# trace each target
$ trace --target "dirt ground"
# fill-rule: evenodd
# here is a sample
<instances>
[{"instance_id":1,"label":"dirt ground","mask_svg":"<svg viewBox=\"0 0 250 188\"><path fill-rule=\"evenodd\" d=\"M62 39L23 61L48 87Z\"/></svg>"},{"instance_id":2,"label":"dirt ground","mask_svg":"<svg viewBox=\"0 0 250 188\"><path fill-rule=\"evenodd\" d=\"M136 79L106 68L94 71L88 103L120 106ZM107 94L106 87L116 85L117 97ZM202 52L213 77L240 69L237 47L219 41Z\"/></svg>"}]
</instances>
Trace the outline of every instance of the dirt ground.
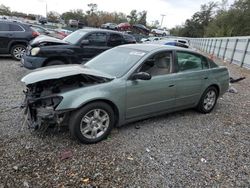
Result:
<instances>
[{"instance_id":1,"label":"dirt ground","mask_svg":"<svg viewBox=\"0 0 250 188\"><path fill-rule=\"evenodd\" d=\"M228 92L218 100L218 104L212 113L205 115L192 110L188 110L165 115L130 124L113 130L108 139L94 145L84 145L71 138L68 131L49 133L38 135L22 125L22 114L19 106L23 99L23 92L24 86L19 80L29 72L25 68L21 67L19 62L14 61L7 57L1 57L0 62L0 188L44 187L148 187L250 187L250 71L234 65L217 61L220 64L227 64L232 77L237 78L245 75L245 80L232 85L238 92L237 94Z\"/></svg>"}]
</instances>

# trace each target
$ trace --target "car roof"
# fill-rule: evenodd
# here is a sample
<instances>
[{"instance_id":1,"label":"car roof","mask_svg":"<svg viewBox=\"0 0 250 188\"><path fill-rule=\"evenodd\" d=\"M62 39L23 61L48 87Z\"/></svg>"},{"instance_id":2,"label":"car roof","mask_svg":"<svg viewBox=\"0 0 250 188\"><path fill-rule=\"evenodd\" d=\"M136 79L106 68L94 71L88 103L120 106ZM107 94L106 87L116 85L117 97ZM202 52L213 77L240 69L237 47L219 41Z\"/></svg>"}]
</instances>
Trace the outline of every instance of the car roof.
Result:
<instances>
[{"instance_id":1,"label":"car roof","mask_svg":"<svg viewBox=\"0 0 250 188\"><path fill-rule=\"evenodd\" d=\"M179 50L184 51L193 52L197 53L193 50L192 50L184 48L174 46L170 46L158 44L126 44L128 45L123 45L118 47L124 48L128 48L136 50L146 51L148 52L158 50Z\"/></svg>"},{"instance_id":2,"label":"car roof","mask_svg":"<svg viewBox=\"0 0 250 188\"><path fill-rule=\"evenodd\" d=\"M106 29L92 28L86 28L82 29L79 29L83 31L94 32L105 32L118 34L123 35L134 36L132 35L127 33L116 31Z\"/></svg>"},{"instance_id":3,"label":"car roof","mask_svg":"<svg viewBox=\"0 0 250 188\"><path fill-rule=\"evenodd\" d=\"M30 28L30 24L25 23L21 21L9 20L0 20L0 24L1 23L16 24L24 26L22 27L26 27Z\"/></svg>"}]
</instances>

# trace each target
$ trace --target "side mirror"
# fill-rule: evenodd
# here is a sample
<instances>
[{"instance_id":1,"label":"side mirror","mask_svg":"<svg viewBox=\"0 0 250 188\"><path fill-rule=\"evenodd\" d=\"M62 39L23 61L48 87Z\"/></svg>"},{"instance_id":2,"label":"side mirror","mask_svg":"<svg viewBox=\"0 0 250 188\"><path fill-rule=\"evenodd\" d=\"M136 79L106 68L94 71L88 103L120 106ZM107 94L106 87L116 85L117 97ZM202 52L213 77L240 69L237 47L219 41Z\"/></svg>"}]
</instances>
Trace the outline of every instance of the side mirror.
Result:
<instances>
[{"instance_id":1,"label":"side mirror","mask_svg":"<svg viewBox=\"0 0 250 188\"><path fill-rule=\"evenodd\" d=\"M89 40L82 40L81 43L81 45L89 45Z\"/></svg>"},{"instance_id":2,"label":"side mirror","mask_svg":"<svg viewBox=\"0 0 250 188\"><path fill-rule=\"evenodd\" d=\"M150 80L151 79L151 75L149 73L145 72L140 72L138 73L134 73L131 77L132 80Z\"/></svg>"}]
</instances>

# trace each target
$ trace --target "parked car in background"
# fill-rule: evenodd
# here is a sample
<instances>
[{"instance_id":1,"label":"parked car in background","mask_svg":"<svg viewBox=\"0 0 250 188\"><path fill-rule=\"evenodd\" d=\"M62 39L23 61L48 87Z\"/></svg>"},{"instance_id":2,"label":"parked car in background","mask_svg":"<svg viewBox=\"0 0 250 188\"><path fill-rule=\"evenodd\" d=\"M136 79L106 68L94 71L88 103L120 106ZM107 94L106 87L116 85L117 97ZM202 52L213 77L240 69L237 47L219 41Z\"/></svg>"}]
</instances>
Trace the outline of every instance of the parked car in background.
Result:
<instances>
[{"instance_id":1,"label":"parked car in background","mask_svg":"<svg viewBox=\"0 0 250 188\"><path fill-rule=\"evenodd\" d=\"M68 22L70 27L78 27L78 21L73 19L70 19L69 22Z\"/></svg>"},{"instance_id":2,"label":"parked car in background","mask_svg":"<svg viewBox=\"0 0 250 188\"><path fill-rule=\"evenodd\" d=\"M43 17L42 16L39 20L39 24L40 23L43 25L47 23L48 22L47 18Z\"/></svg>"},{"instance_id":3,"label":"parked car in background","mask_svg":"<svg viewBox=\"0 0 250 188\"><path fill-rule=\"evenodd\" d=\"M134 29L140 32L147 34L149 34L150 30L151 29L149 29L145 26L141 24L135 24L131 27Z\"/></svg>"},{"instance_id":4,"label":"parked car in background","mask_svg":"<svg viewBox=\"0 0 250 188\"><path fill-rule=\"evenodd\" d=\"M209 113L214 109L218 98L226 92L229 86L229 74L226 67L219 67L211 60L197 52L181 48L160 45L156 45L136 44L138 45L125 45L114 48L103 53L88 62L84 65L56 66L35 71L25 76L22 80L27 86L26 95L26 100L24 101L25 111L31 126L37 130L43 130L50 126L68 126L72 136L76 138L81 142L90 144L98 142L106 138L109 134L114 126L120 126L125 124L131 122L170 112L191 108L195 108L202 113Z\"/></svg>"},{"instance_id":5,"label":"parked car in background","mask_svg":"<svg viewBox=\"0 0 250 188\"><path fill-rule=\"evenodd\" d=\"M87 61L106 50L122 44L134 43L133 37L123 33L115 31L100 29L81 29L74 32L66 37L62 40L56 39L51 37L43 36L37 38L31 42L27 49L28 49L24 55L21 61L27 69L33 69L46 66L68 64L77 64L82 63Z\"/></svg>"},{"instance_id":6,"label":"parked car in background","mask_svg":"<svg viewBox=\"0 0 250 188\"><path fill-rule=\"evenodd\" d=\"M106 29L117 30L117 24L113 23L104 23L106 24L102 24L101 27L101 28Z\"/></svg>"},{"instance_id":7,"label":"parked car in background","mask_svg":"<svg viewBox=\"0 0 250 188\"><path fill-rule=\"evenodd\" d=\"M160 28L156 29L152 29L151 32L152 33L155 35L159 35L164 36L170 35L170 32L168 30Z\"/></svg>"},{"instance_id":8,"label":"parked car in background","mask_svg":"<svg viewBox=\"0 0 250 188\"><path fill-rule=\"evenodd\" d=\"M131 25L128 23L121 23L117 25L117 29L121 31L124 31L131 30Z\"/></svg>"},{"instance_id":9,"label":"parked car in background","mask_svg":"<svg viewBox=\"0 0 250 188\"><path fill-rule=\"evenodd\" d=\"M73 32L73 31L68 30L64 29L55 29L56 33L60 36L55 38L63 39L64 38Z\"/></svg>"},{"instance_id":10,"label":"parked car in background","mask_svg":"<svg viewBox=\"0 0 250 188\"><path fill-rule=\"evenodd\" d=\"M178 38L174 40L185 45L189 47L190 46L189 41L183 38Z\"/></svg>"},{"instance_id":11,"label":"parked car in background","mask_svg":"<svg viewBox=\"0 0 250 188\"><path fill-rule=\"evenodd\" d=\"M158 41L164 38L158 37L149 37L147 38L142 38L140 42L144 42L142 43L147 42Z\"/></svg>"},{"instance_id":12,"label":"parked car in background","mask_svg":"<svg viewBox=\"0 0 250 188\"><path fill-rule=\"evenodd\" d=\"M185 48L189 48L189 46L183 43L176 41L166 41L165 40L164 45L176 46Z\"/></svg>"},{"instance_id":13,"label":"parked car in background","mask_svg":"<svg viewBox=\"0 0 250 188\"><path fill-rule=\"evenodd\" d=\"M53 36L53 32L54 33L56 32L53 30L49 30L46 28L41 26L35 25L31 25L31 28L36 31L43 35Z\"/></svg>"},{"instance_id":14,"label":"parked car in background","mask_svg":"<svg viewBox=\"0 0 250 188\"><path fill-rule=\"evenodd\" d=\"M0 21L0 54L11 54L14 59L16 60L20 60L23 54L24 54L29 41L33 39L39 35L39 33L33 29L32 29L30 25L19 22L7 21Z\"/></svg>"}]
</instances>

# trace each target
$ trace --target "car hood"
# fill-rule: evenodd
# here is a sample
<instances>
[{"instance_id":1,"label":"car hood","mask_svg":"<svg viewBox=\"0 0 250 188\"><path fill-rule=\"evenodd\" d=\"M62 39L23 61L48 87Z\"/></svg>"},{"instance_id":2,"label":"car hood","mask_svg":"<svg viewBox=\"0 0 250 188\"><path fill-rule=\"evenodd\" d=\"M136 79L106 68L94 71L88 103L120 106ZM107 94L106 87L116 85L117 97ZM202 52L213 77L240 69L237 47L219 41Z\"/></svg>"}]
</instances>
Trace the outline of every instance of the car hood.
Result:
<instances>
[{"instance_id":1,"label":"car hood","mask_svg":"<svg viewBox=\"0 0 250 188\"><path fill-rule=\"evenodd\" d=\"M105 78L109 79L113 79L116 78L112 76L96 70L86 67L85 67L82 65L56 65L58 66L54 66L43 68L38 69L30 73L22 78L21 81L23 82L27 85L42 81L48 80L57 79L70 76L83 74L81 75L87 75Z\"/></svg>"},{"instance_id":2,"label":"car hood","mask_svg":"<svg viewBox=\"0 0 250 188\"><path fill-rule=\"evenodd\" d=\"M61 45L70 44L68 43L67 42L53 37L42 35L40 36L39 36L34 39L30 42L30 45L33 47L43 46L54 45Z\"/></svg>"}]
</instances>

